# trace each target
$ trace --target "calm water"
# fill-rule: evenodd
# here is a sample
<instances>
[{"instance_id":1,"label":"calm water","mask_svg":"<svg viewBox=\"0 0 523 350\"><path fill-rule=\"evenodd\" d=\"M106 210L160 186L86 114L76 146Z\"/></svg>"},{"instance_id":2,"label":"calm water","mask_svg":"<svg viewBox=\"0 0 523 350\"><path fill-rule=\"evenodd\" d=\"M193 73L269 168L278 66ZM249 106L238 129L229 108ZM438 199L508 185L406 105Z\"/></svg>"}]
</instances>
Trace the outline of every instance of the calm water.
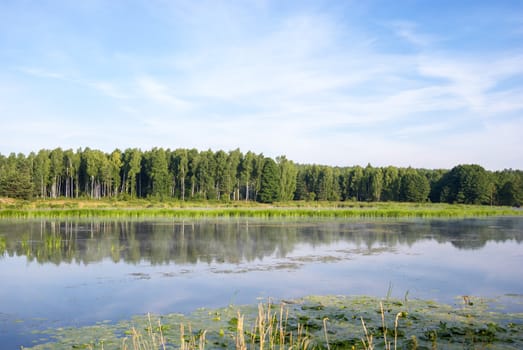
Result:
<instances>
[{"instance_id":1,"label":"calm water","mask_svg":"<svg viewBox=\"0 0 523 350\"><path fill-rule=\"evenodd\" d=\"M116 321L145 313L189 312L199 307L217 307L229 304L255 303L260 298L288 299L313 294L340 294L385 296L391 287L393 296L428 299L452 303L461 295L501 297L510 310L523 311L519 303L523 291L523 218L491 218L487 219L379 221L267 221L257 220L112 222L50 221L0 221L0 342L3 348L17 348L21 345L29 346L39 338L30 331L51 327L78 326L106 320Z\"/></svg>"}]
</instances>

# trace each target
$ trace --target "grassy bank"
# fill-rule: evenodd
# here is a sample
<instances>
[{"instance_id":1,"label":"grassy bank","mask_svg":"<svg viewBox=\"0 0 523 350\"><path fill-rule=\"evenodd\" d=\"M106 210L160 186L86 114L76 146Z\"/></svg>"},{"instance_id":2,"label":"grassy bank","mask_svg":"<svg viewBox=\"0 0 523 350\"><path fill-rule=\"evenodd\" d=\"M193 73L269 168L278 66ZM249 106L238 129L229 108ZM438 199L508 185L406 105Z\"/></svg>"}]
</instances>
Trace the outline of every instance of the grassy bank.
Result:
<instances>
[{"instance_id":1,"label":"grassy bank","mask_svg":"<svg viewBox=\"0 0 523 350\"><path fill-rule=\"evenodd\" d=\"M519 349L523 348L523 314L510 314L492 311L488 306L490 301L468 297L460 297L453 306L429 301L414 300L380 299L367 297L322 296L272 304L233 306L214 310L200 309L190 315L172 314L157 316L142 316L114 324L104 323L88 327L42 331L42 336L54 338L53 342L36 346L33 350L52 349L236 349L438 349Z\"/></svg>"},{"instance_id":2,"label":"grassy bank","mask_svg":"<svg viewBox=\"0 0 523 350\"><path fill-rule=\"evenodd\" d=\"M231 218L245 217L266 218L400 218L404 217L437 218L499 216L516 216L523 215L523 210L506 207L500 207L465 205L400 203L326 202L307 202L299 201L276 203L270 205L253 202L194 202L139 200L122 201L112 200L75 200L71 199L19 201L4 198L0 203L0 218L95 218L172 218L216 218L220 217Z\"/></svg>"}]
</instances>

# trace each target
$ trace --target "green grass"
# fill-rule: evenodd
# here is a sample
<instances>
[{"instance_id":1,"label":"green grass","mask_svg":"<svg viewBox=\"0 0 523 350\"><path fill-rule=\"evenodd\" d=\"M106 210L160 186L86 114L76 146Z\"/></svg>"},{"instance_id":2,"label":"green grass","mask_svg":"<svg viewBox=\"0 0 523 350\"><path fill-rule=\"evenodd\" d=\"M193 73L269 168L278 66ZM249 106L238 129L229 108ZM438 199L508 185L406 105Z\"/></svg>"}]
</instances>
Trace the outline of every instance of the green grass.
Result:
<instances>
[{"instance_id":1,"label":"green grass","mask_svg":"<svg viewBox=\"0 0 523 350\"><path fill-rule=\"evenodd\" d=\"M84 199L55 199L27 201L0 198L0 218L15 218L19 219L44 218L141 218L216 218L220 217L229 218L247 217L260 218L405 218L409 217L430 218L474 217L489 216L518 216L523 215L523 210L507 207L481 206L477 205L381 202L374 203L360 202L316 202L294 201L265 204L255 202L235 201L230 202L204 201L165 201L138 199L125 201L113 199L96 200Z\"/></svg>"},{"instance_id":2,"label":"green grass","mask_svg":"<svg viewBox=\"0 0 523 350\"><path fill-rule=\"evenodd\" d=\"M236 218L244 217L261 218L410 218L443 218L466 217L503 216L518 216L523 215L523 211L504 207L471 206L429 205L416 207L393 204L389 206L368 206L348 208L331 207L307 208L271 207L235 208L210 207L194 208L75 208L15 209L0 209L0 218L28 219L37 218L125 218L131 219L152 218Z\"/></svg>"}]
</instances>

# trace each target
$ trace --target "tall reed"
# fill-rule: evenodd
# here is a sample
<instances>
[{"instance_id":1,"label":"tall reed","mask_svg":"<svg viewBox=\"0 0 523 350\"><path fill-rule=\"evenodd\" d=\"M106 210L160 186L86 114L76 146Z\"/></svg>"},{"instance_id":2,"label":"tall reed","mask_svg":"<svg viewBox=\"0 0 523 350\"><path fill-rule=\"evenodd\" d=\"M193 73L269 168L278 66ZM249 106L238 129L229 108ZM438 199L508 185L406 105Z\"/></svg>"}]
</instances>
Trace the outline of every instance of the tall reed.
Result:
<instances>
[{"instance_id":1,"label":"tall reed","mask_svg":"<svg viewBox=\"0 0 523 350\"><path fill-rule=\"evenodd\" d=\"M510 208L475 206L443 206L407 207L390 205L389 207L385 206L356 208L263 208L186 208L178 209L174 208L126 209L119 208L107 209L94 208L72 209L0 209L0 218L24 219L43 218L112 218L119 219L174 218L239 218L243 217L262 218L442 218L465 217L498 216L516 216L523 215L523 211Z\"/></svg>"},{"instance_id":2,"label":"tall reed","mask_svg":"<svg viewBox=\"0 0 523 350\"><path fill-rule=\"evenodd\" d=\"M270 302L266 305L259 303L257 315L250 329L245 326L245 316L238 311L237 315L236 330L234 336L234 345L236 350L274 350L279 349L300 350L319 349L324 348L331 350L328 335L327 317L323 318L323 346L319 339L314 340L303 324L298 323L295 329L289 329L288 324L289 311L282 303L276 310ZM166 349L168 343L162 332L163 326L158 320L158 327L153 328L149 314L149 325L146 329L146 335L142 334L133 327L131 333L130 345L126 337L122 343L121 350L147 350ZM200 331L197 335L193 334L190 323L187 327L184 323L180 324L179 350L204 350L207 343L206 338L207 331ZM396 315L394 323L394 341L390 342L387 337L388 330L385 320L384 304L380 301L381 323L381 331L385 350L397 350L399 318L403 315L402 311ZM363 317L360 318L364 336L361 340L362 349L369 350L376 350L376 340L373 335L368 329Z\"/></svg>"}]
</instances>

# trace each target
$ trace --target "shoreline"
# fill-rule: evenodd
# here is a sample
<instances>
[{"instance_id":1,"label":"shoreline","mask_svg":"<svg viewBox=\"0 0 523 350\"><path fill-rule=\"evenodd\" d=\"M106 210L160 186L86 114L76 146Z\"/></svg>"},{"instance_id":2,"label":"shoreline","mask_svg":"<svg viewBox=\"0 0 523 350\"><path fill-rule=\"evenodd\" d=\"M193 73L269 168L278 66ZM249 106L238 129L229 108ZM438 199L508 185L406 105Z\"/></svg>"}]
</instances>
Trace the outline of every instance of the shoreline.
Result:
<instances>
[{"instance_id":1,"label":"shoreline","mask_svg":"<svg viewBox=\"0 0 523 350\"><path fill-rule=\"evenodd\" d=\"M523 210L510 207L498 207L478 205L382 202L305 202L301 201L274 203L269 205L255 202L192 202L141 200L126 201L57 199L48 200L22 201L2 199L0 203L0 219L63 218L158 218L310 218L455 218L501 216L523 216Z\"/></svg>"}]
</instances>

